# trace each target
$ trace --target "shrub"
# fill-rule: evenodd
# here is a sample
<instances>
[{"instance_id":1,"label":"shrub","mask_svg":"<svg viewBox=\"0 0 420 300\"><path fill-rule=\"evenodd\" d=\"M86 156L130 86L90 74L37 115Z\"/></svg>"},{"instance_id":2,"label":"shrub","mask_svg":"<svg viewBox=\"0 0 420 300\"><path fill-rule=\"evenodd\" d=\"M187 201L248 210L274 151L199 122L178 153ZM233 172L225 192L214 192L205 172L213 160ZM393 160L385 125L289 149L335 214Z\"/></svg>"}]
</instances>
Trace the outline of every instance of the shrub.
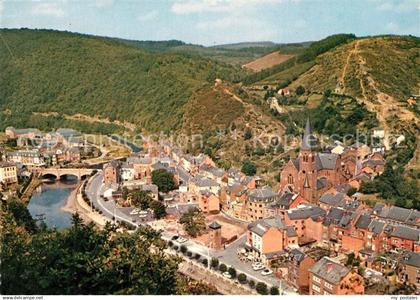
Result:
<instances>
[{"instance_id":1,"label":"shrub","mask_svg":"<svg viewBox=\"0 0 420 300\"><path fill-rule=\"evenodd\" d=\"M259 294L263 295L267 295L268 294L267 285L265 283L259 282L256 286L256 290Z\"/></svg>"},{"instance_id":2,"label":"shrub","mask_svg":"<svg viewBox=\"0 0 420 300\"><path fill-rule=\"evenodd\" d=\"M206 267L208 267L208 261L206 258L202 260L202 264Z\"/></svg>"},{"instance_id":3,"label":"shrub","mask_svg":"<svg viewBox=\"0 0 420 300\"><path fill-rule=\"evenodd\" d=\"M228 269L229 274L233 277L231 278L236 278L237 273L235 268L231 267Z\"/></svg>"},{"instance_id":4,"label":"shrub","mask_svg":"<svg viewBox=\"0 0 420 300\"><path fill-rule=\"evenodd\" d=\"M255 286L255 282L252 280L251 279L248 283L251 288L254 288Z\"/></svg>"},{"instance_id":5,"label":"shrub","mask_svg":"<svg viewBox=\"0 0 420 300\"><path fill-rule=\"evenodd\" d=\"M176 251L178 251L179 247L176 245L172 248Z\"/></svg>"},{"instance_id":6,"label":"shrub","mask_svg":"<svg viewBox=\"0 0 420 300\"><path fill-rule=\"evenodd\" d=\"M169 247L172 247L173 246L173 242L171 241L169 241L168 244Z\"/></svg>"},{"instance_id":7,"label":"shrub","mask_svg":"<svg viewBox=\"0 0 420 300\"><path fill-rule=\"evenodd\" d=\"M227 266L224 264L220 264L219 269L222 273L226 272L227 270Z\"/></svg>"},{"instance_id":8,"label":"shrub","mask_svg":"<svg viewBox=\"0 0 420 300\"><path fill-rule=\"evenodd\" d=\"M186 254L189 258L190 257L192 256L192 252L191 251L187 251Z\"/></svg>"},{"instance_id":9,"label":"shrub","mask_svg":"<svg viewBox=\"0 0 420 300\"><path fill-rule=\"evenodd\" d=\"M217 268L219 264L219 260L216 258L212 258L211 261L211 267L216 269Z\"/></svg>"},{"instance_id":10,"label":"shrub","mask_svg":"<svg viewBox=\"0 0 420 300\"><path fill-rule=\"evenodd\" d=\"M183 245L180 247L180 251L183 253L186 253L187 251L187 247Z\"/></svg>"},{"instance_id":11,"label":"shrub","mask_svg":"<svg viewBox=\"0 0 420 300\"><path fill-rule=\"evenodd\" d=\"M197 253L194 255L194 257L197 261L198 260L201 258L201 255Z\"/></svg>"},{"instance_id":12,"label":"shrub","mask_svg":"<svg viewBox=\"0 0 420 300\"><path fill-rule=\"evenodd\" d=\"M242 273L238 275L238 281L242 284L246 283L247 281L247 276L244 274Z\"/></svg>"},{"instance_id":13,"label":"shrub","mask_svg":"<svg viewBox=\"0 0 420 300\"><path fill-rule=\"evenodd\" d=\"M276 287L271 287L270 290L270 295L279 295L279 289Z\"/></svg>"}]
</instances>

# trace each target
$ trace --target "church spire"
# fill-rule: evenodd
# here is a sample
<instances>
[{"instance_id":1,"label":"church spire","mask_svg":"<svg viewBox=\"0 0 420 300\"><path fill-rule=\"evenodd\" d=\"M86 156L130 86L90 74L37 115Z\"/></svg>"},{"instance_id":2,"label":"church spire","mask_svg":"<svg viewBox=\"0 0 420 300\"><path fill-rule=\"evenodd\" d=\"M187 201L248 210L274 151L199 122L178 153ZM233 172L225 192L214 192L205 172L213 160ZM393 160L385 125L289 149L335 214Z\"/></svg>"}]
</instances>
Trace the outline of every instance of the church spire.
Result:
<instances>
[{"instance_id":1,"label":"church spire","mask_svg":"<svg viewBox=\"0 0 420 300\"><path fill-rule=\"evenodd\" d=\"M301 145L301 149L304 150L312 150L315 148L316 144L316 139L314 135L312 133L312 128L310 123L309 116L306 121L305 129L304 132Z\"/></svg>"}]
</instances>

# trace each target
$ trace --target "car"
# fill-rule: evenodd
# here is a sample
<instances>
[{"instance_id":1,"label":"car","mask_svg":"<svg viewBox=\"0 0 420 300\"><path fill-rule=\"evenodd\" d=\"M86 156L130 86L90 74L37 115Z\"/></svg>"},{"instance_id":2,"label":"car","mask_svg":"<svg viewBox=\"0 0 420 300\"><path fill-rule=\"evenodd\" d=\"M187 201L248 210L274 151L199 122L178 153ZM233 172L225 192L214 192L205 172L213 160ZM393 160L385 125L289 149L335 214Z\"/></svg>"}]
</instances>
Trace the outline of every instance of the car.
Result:
<instances>
[{"instance_id":1,"label":"car","mask_svg":"<svg viewBox=\"0 0 420 300\"><path fill-rule=\"evenodd\" d=\"M266 267L263 265L255 265L252 267L254 271L258 271L263 269Z\"/></svg>"},{"instance_id":2,"label":"car","mask_svg":"<svg viewBox=\"0 0 420 300\"><path fill-rule=\"evenodd\" d=\"M232 277L230 273L229 272L225 272L224 271L223 276L229 279L233 278Z\"/></svg>"},{"instance_id":3,"label":"car","mask_svg":"<svg viewBox=\"0 0 420 300\"><path fill-rule=\"evenodd\" d=\"M255 262L251 265L253 266L258 265L263 265L263 263L261 262Z\"/></svg>"},{"instance_id":4,"label":"car","mask_svg":"<svg viewBox=\"0 0 420 300\"><path fill-rule=\"evenodd\" d=\"M269 275L273 273L273 271L269 269L264 269L261 273L261 275L265 276Z\"/></svg>"},{"instance_id":5,"label":"car","mask_svg":"<svg viewBox=\"0 0 420 300\"><path fill-rule=\"evenodd\" d=\"M178 240L179 243L184 243L188 240L182 237L179 237Z\"/></svg>"}]
</instances>

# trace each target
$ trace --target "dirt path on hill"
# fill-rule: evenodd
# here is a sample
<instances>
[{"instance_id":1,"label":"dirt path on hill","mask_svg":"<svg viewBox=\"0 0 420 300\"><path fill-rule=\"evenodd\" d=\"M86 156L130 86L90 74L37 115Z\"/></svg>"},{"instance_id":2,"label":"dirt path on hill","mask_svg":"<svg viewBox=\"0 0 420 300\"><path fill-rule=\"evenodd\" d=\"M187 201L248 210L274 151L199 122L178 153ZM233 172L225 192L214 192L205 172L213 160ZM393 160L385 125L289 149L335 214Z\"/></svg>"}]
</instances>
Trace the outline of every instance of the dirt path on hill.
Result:
<instances>
[{"instance_id":1,"label":"dirt path on hill","mask_svg":"<svg viewBox=\"0 0 420 300\"><path fill-rule=\"evenodd\" d=\"M351 57L357 53L358 53L358 48L360 41L357 41L355 44L354 48L351 50L350 50L346 60L346 62L343 69L340 80L341 84L342 82L343 88L343 93L345 93L345 79L344 81L347 72L348 66L349 66Z\"/></svg>"},{"instance_id":2,"label":"dirt path on hill","mask_svg":"<svg viewBox=\"0 0 420 300\"><path fill-rule=\"evenodd\" d=\"M404 107L395 99L391 96L385 93L378 88L374 78L370 76L366 67L366 61L359 48L363 41L362 40L355 42L355 47L351 50L348 56L341 76L341 80L343 85L343 91L345 91L345 85L344 81L351 58L355 55L355 61L359 76L359 82L362 95L356 99L361 103L365 104L367 109L371 112L375 113L381 128L382 127L387 133L392 133L395 129L390 124L389 119L397 115L400 120L404 122L410 122L413 120L418 123L418 119L413 112ZM384 145L388 150L390 147L389 140L385 137L384 141Z\"/></svg>"}]
</instances>

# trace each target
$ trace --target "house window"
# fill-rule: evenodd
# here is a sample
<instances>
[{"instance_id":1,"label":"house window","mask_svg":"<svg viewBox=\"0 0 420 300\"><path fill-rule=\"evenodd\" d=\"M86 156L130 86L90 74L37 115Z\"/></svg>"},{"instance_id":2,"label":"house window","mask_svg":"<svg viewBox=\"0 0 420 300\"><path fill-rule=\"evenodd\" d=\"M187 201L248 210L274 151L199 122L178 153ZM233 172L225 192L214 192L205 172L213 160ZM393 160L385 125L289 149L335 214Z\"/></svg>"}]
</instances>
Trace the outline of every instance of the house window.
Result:
<instances>
[{"instance_id":1,"label":"house window","mask_svg":"<svg viewBox=\"0 0 420 300\"><path fill-rule=\"evenodd\" d=\"M313 278L312 278L314 282L320 283L321 281L321 279L319 277L313 276Z\"/></svg>"},{"instance_id":2,"label":"house window","mask_svg":"<svg viewBox=\"0 0 420 300\"><path fill-rule=\"evenodd\" d=\"M320 291L320 287L317 286L313 284L312 287L313 290L319 293Z\"/></svg>"},{"instance_id":3,"label":"house window","mask_svg":"<svg viewBox=\"0 0 420 300\"><path fill-rule=\"evenodd\" d=\"M324 295L331 295L331 294L325 291L324 290Z\"/></svg>"},{"instance_id":4,"label":"house window","mask_svg":"<svg viewBox=\"0 0 420 300\"><path fill-rule=\"evenodd\" d=\"M288 176L288 184L293 184L294 180L293 181L293 177L290 173Z\"/></svg>"},{"instance_id":5,"label":"house window","mask_svg":"<svg viewBox=\"0 0 420 300\"><path fill-rule=\"evenodd\" d=\"M325 285L324 285L327 289L332 290L333 289L333 285L329 284L331 283L325 282Z\"/></svg>"}]
</instances>

